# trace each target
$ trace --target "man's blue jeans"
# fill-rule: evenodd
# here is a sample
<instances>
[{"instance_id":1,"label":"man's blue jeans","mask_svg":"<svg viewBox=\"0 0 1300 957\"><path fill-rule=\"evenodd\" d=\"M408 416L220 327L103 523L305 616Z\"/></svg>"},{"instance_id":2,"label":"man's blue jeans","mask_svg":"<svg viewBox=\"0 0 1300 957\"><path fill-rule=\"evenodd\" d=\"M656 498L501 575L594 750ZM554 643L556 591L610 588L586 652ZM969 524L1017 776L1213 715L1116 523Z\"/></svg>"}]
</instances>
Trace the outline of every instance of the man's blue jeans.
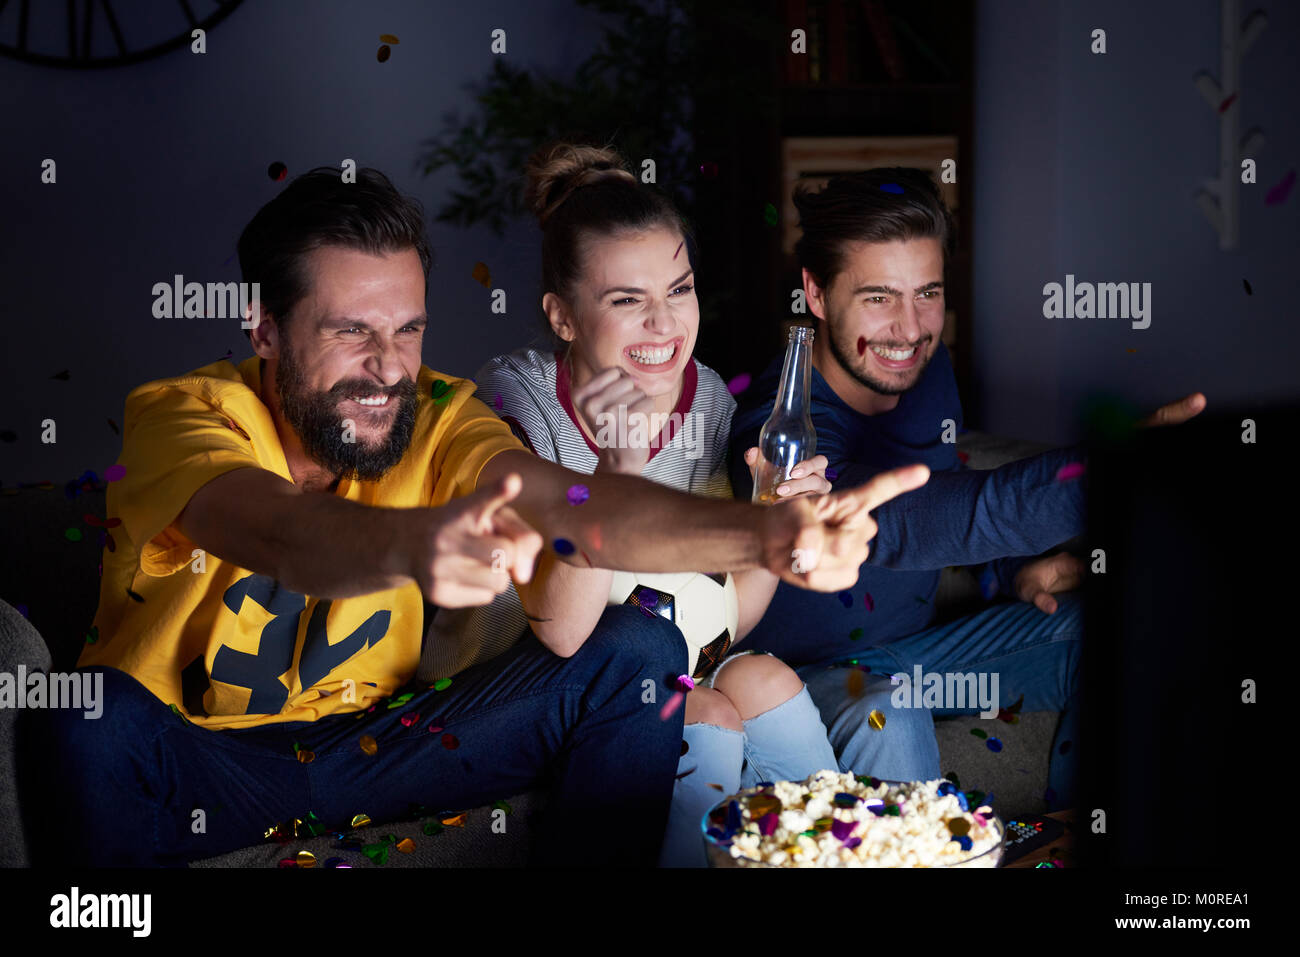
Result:
<instances>
[{"instance_id":1,"label":"man's blue jeans","mask_svg":"<svg viewBox=\"0 0 1300 957\"><path fill-rule=\"evenodd\" d=\"M327 831L347 830L354 815L365 812L377 823L408 815L413 804L446 811L478 807L534 787L550 786L549 806L533 847L537 864L574 864L573 840L615 820L637 822L616 840L585 841L581 864L654 866L660 849L682 743L683 708L664 721L659 712L687 662L686 646L676 626L628 607L610 607L579 651L565 659L548 652L531 634L499 657L458 674L443 692L425 688L400 707L236 730L209 730L188 724L127 673L104 668L103 715L94 721L73 710L48 711L53 740L48 750L50 795L71 848L98 866L179 864L259 843L270 826L314 812ZM205 811L206 833L192 833L193 810ZM359 745L362 735L373 736L379 748L370 756ZM294 743L316 755L309 764L297 760ZM420 719L406 726L400 718L415 711Z\"/></svg>"},{"instance_id":2,"label":"man's blue jeans","mask_svg":"<svg viewBox=\"0 0 1300 957\"><path fill-rule=\"evenodd\" d=\"M1075 740L1077 717L1076 699L1082 636L1082 601L1077 595L1057 595L1058 610L1049 616L1032 605L1018 601L996 604L975 613L852 656L861 665L870 666L859 696L850 693L845 659L798 668L820 712L842 769L890 780L930 780L942 775L931 715L975 714L980 707L898 708L890 675L901 672L911 679L918 664L923 673L997 673L999 680L999 707L1009 707L1024 694L1023 711L1061 711L1049 766L1050 808L1069 807L1074 797L1074 754L1061 755L1062 743ZM887 720L880 731L871 727L867 718L872 710L880 710ZM913 699L909 685L906 700Z\"/></svg>"}]
</instances>

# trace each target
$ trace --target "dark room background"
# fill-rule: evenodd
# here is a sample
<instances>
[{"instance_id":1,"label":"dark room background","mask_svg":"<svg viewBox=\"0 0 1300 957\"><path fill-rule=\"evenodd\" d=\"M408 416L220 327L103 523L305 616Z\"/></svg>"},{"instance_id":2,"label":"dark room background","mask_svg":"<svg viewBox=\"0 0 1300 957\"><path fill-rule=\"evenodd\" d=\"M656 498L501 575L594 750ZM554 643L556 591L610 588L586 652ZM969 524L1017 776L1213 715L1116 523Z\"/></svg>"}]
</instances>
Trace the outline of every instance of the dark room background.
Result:
<instances>
[{"instance_id":1,"label":"dark room background","mask_svg":"<svg viewBox=\"0 0 1300 957\"><path fill-rule=\"evenodd\" d=\"M698 355L726 377L759 370L775 352L797 273L780 249L785 214L780 162L783 137L956 136L960 240L949 307L958 306L957 361L969 427L1056 443L1077 438L1080 403L1095 393L1110 393L1145 409L1198 389L1216 406L1249 406L1295 394L1300 197L1290 191L1300 159L1294 92L1300 85L1300 7L1272 0L1240 7L1265 10L1269 22L1240 63L1239 131L1262 128L1255 185L1239 185L1239 243L1226 252L1193 197L1219 164L1220 117L1193 84L1194 73L1220 71L1219 0L988 0L976 4L791 2L672 5L672 16L698 17L685 65L666 55L665 69L685 69L700 91L656 156L660 185L691 198L703 255L699 284L709 307ZM238 280L235 241L248 218L284 185L267 175L270 163L285 163L289 176L348 159L381 169L426 206L435 254L423 361L437 370L470 377L485 359L527 343L538 331L538 231L528 217L508 219L503 230L433 221L462 183L452 169L424 175L420 158L450 112L468 118L496 60L563 80L597 51L622 5L536 0L473 3L246 0L208 31L202 56L182 46L126 65L86 70L0 56L3 322L0 481L5 487L104 471L118 456L124 397L136 385L251 353L236 321L152 318L153 285L179 274L201 283ZM1151 325L1142 331L1121 320L1043 318L1043 285L1076 281L1151 283ZM32 3L25 46L68 55L67 4ZM627 98L624 125L613 133L633 139L645 116L665 114L654 82ZM790 60L790 28L816 22L817 76ZM489 291L471 275L480 261L509 296L506 315L491 312ZM0 45L18 47L23 3L0 8ZM153 3L114 4L128 36ZM898 54L892 63L869 28L884 18ZM175 4L157 4L169 18L161 33L190 33ZM97 20L94 52L113 53L113 30ZM494 28L507 31L504 57L490 52ZM42 420L57 422L57 443L40 442ZM57 162L57 183L41 183L42 161ZM379 63L380 34L401 39ZM1106 53L1090 51L1098 28L1106 30ZM199 18L218 7L194 2Z\"/></svg>"}]
</instances>

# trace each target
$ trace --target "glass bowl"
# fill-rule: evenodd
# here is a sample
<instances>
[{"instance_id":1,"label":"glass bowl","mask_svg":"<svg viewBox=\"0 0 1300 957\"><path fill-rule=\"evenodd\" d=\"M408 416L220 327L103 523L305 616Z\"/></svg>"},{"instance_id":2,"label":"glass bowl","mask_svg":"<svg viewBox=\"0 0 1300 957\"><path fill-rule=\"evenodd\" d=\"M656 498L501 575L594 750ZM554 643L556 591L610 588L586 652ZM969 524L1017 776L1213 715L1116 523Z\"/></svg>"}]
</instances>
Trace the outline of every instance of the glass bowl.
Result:
<instances>
[{"instance_id":1,"label":"glass bowl","mask_svg":"<svg viewBox=\"0 0 1300 957\"><path fill-rule=\"evenodd\" d=\"M768 868L783 868L787 865L777 865L744 856L732 856L730 844L721 844L708 833L711 816L720 809L724 809L729 802L738 798L738 793L725 798L711 807L704 815L701 822L701 831L704 842L708 866L716 868L738 868L745 867ZM994 868L1000 865L1005 848L1006 840L1005 826L996 812L991 815L985 815L997 832L998 840L994 846L974 857L966 858L955 863L942 865L946 868ZM896 785L908 782L901 782L879 779L883 784Z\"/></svg>"}]
</instances>

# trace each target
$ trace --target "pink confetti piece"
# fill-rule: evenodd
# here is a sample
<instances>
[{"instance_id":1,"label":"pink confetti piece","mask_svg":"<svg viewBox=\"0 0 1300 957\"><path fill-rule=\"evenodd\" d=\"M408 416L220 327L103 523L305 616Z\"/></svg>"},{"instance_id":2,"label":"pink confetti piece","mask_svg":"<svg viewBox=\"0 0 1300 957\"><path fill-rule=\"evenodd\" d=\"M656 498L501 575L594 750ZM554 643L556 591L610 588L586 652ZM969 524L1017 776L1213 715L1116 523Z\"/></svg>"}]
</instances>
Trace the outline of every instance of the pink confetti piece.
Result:
<instances>
[{"instance_id":1,"label":"pink confetti piece","mask_svg":"<svg viewBox=\"0 0 1300 957\"><path fill-rule=\"evenodd\" d=\"M874 611L874 600L869 592L864 594L864 602L868 612Z\"/></svg>"},{"instance_id":2,"label":"pink confetti piece","mask_svg":"<svg viewBox=\"0 0 1300 957\"><path fill-rule=\"evenodd\" d=\"M779 818L777 813L768 811L758 822L760 833L764 836L771 836L777 828L779 823Z\"/></svg>"},{"instance_id":3,"label":"pink confetti piece","mask_svg":"<svg viewBox=\"0 0 1300 957\"><path fill-rule=\"evenodd\" d=\"M679 254L684 244L684 239L679 245L675 251L673 258L675 260Z\"/></svg>"},{"instance_id":4,"label":"pink confetti piece","mask_svg":"<svg viewBox=\"0 0 1300 957\"><path fill-rule=\"evenodd\" d=\"M728 381L727 386L728 391L733 395L737 395L745 391L750 385L753 377L748 373L742 373Z\"/></svg>"},{"instance_id":5,"label":"pink confetti piece","mask_svg":"<svg viewBox=\"0 0 1300 957\"><path fill-rule=\"evenodd\" d=\"M420 716L418 712L412 712L402 716L400 719L401 724L406 727L410 727L419 721Z\"/></svg>"},{"instance_id":6,"label":"pink confetti piece","mask_svg":"<svg viewBox=\"0 0 1300 957\"><path fill-rule=\"evenodd\" d=\"M676 680L679 691L688 692L695 688L695 683L692 677L686 674L680 674Z\"/></svg>"},{"instance_id":7,"label":"pink confetti piece","mask_svg":"<svg viewBox=\"0 0 1300 957\"><path fill-rule=\"evenodd\" d=\"M1238 93L1233 93L1222 101L1218 110L1219 113L1223 113L1238 99Z\"/></svg>"},{"instance_id":8,"label":"pink confetti piece","mask_svg":"<svg viewBox=\"0 0 1300 957\"><path fill-rule=\"evenodd\" d=\"M104 479L108 482L114 482L123 478L126 473L125 465L115 464L106 469L104 473Z\"/></svg>"},{"instance_id":9,"label":"pink confetti piece","mask_svg":"<svg viewBox=\"0 0 1300 957\"><path fill-rule=\"evenodd\" d=\"M1070 463L1059 470L1056 474L1056 482L1065 481L1077 478L1084 474L1085 468L1084 463Z\"/></svg>"},{"instance_id":10,"label":"pink confetti piece","mask_svg":"<svg viewBox=\"0 0 1300 957\"><path fill-rule=\"evenodd\" d=\"M1278 205L1285 202L1297 178L1296 170L1292 169L1286 174L1282 180L1268 191L1265 201L1265 205Z\"/></svg>"},{"instance_id":11,"label":"pink confetti piece","mask_svg":"<svg viewBox=\"0 0 1300 957\"><path fill-rule=\"evenodd\" d=\"M660 721L666 721L673 715L684 699L685 695L681 691L677 691L666 701L660 711Z\"/></svg>"}]
</instances>

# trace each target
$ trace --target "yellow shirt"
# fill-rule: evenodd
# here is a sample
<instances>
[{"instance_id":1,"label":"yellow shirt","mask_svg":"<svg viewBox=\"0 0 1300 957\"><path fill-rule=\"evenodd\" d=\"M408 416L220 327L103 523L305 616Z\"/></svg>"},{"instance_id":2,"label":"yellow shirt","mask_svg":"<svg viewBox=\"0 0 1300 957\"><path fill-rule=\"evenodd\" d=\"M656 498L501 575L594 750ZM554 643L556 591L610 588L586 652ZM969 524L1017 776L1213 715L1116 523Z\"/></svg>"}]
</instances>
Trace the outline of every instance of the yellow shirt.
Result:
<instances>
[{"instance_id":1,"label":"yellow shirt","mask_svg":"<svg viewBox=\"0 0 1300 957\"><path fill-rule=\"evenodd\" d=\"M293 481L269 410L261 400L261 360L255 355L237 367L223 360L180 377L149 382L133 390L126 399L122 456L125 475L107 488L107 515L122 522L110 531L117 549L105 553L99 603L94 623L99 637L82 652L79 666L108 666L130 673L162 701L175 706L194 723L209 728L239 728L276 722L314 720L328 713L363 710L413 678L421 653L423 596L414 581L400 588L333 601L294 593L270 577L241 568L199 550L173 523L195 492L219 474L256 466ZM473 396L474 384L421 367L417 383L418 411L411 443L401 461L378 481L340 481L334 494L362 504L384 507L438 506L474 490L481 468L499 451L524 448L495 413ZM431 389L440 377L451 386L450 394L435 403Z\"/></svg>"}]
</instances>

